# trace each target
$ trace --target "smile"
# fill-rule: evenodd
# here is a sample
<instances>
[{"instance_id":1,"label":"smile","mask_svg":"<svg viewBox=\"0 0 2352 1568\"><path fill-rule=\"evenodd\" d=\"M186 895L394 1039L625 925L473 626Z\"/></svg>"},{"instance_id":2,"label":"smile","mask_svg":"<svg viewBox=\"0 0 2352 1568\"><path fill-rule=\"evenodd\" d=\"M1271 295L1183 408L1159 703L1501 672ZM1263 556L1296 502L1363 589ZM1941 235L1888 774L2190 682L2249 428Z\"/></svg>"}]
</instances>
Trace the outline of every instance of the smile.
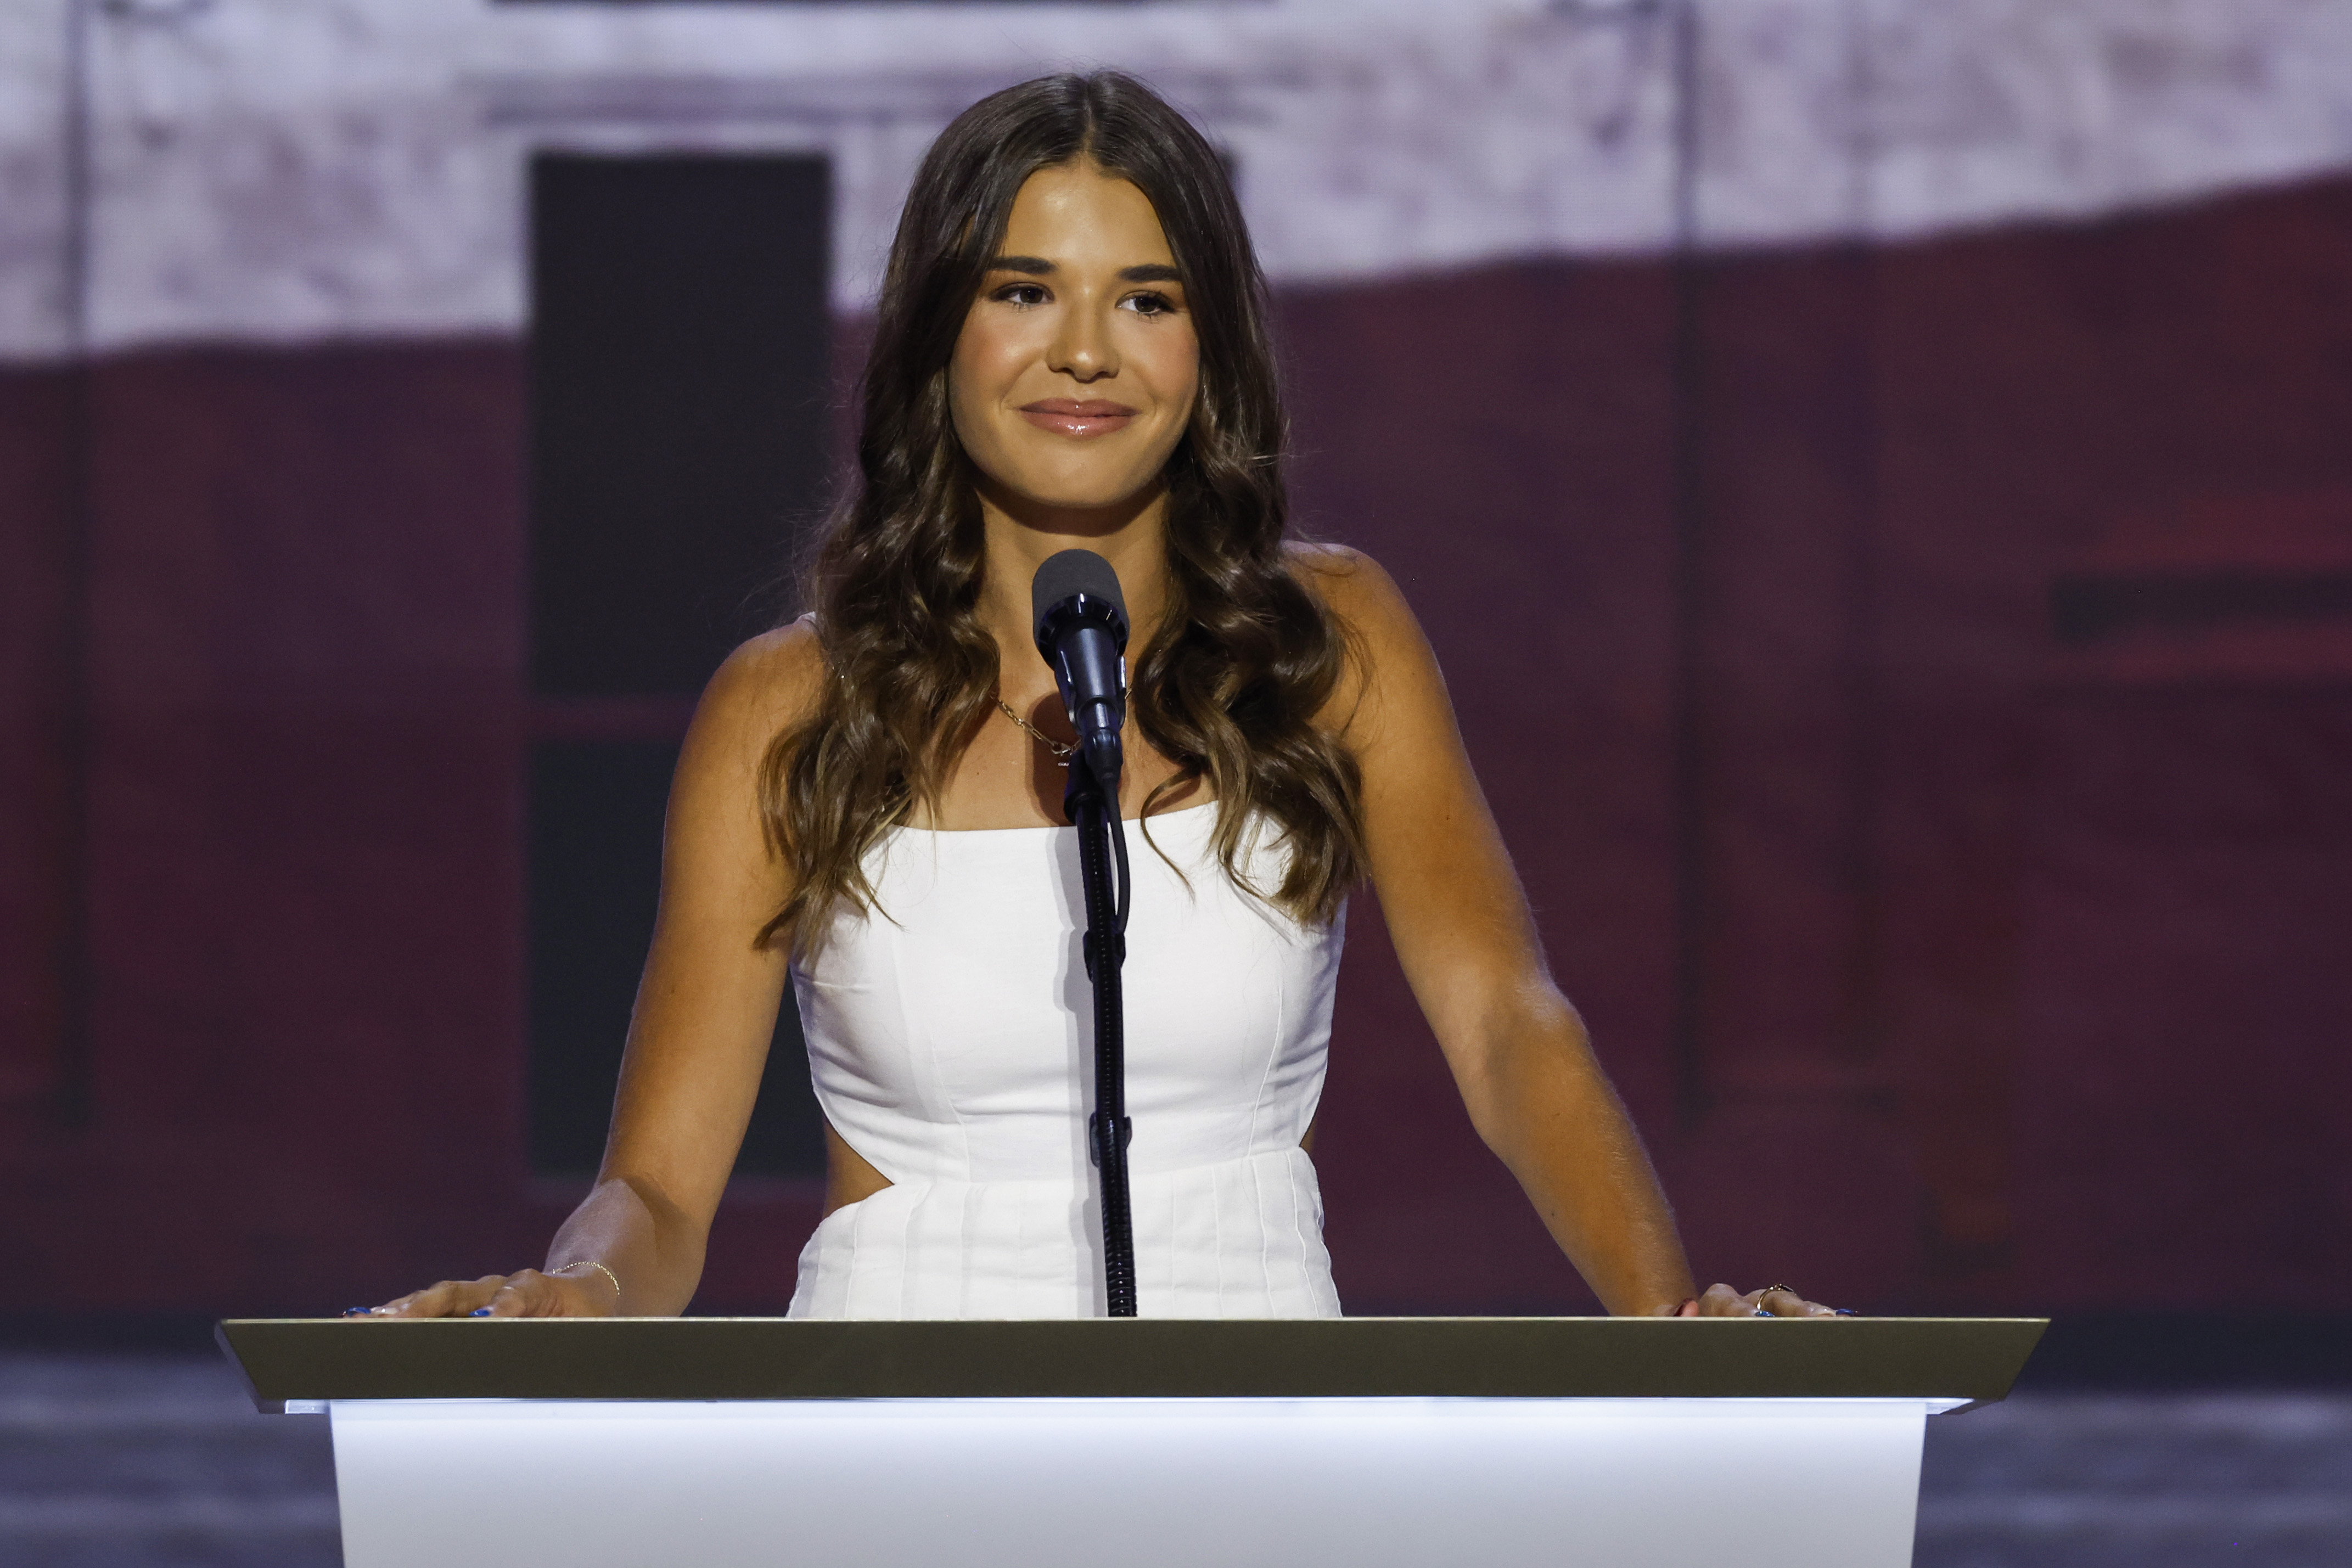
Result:
<instances>
[{"instance_id":1,"label":"smile","mask_svg":"<svg viewBox=\"0 0 2352 1568\"><path fill-rule=\"evenodd\" d=\"M1080 438L1097 436L1125 428L1138 416L1135 409L1114 402L1053 399L1035 402L1024 406L1018 411L1032 425L1055 434Z\"/></svg>"}]
</instances>

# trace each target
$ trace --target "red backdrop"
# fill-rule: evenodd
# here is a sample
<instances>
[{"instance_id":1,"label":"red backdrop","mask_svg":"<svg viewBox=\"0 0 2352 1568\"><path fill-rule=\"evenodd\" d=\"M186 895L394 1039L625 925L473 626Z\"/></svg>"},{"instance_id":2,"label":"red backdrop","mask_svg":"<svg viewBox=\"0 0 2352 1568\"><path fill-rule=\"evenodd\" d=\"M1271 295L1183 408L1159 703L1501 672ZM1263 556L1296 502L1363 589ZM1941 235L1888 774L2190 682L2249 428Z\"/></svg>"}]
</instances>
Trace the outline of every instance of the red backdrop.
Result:
<instances>
[{"instance_id":1,"label":"red backdrop","mask_svg":"<svg viewBox=\"0 0 2352 1568\"><path fill-rule=\"evenodd\" d=\"M2352 182L2084 226L1706 262L1545 263L1285 296L1304 518L1386 562L1421 609L1566 985L1655 1147L1703 1274L1780 1279L1866 1307L2298 1306L2352 1280ZM10 1255L0 1310L331 1310L436 1277L532 1261L572 1194L529 1176L522 1143L522 350L511 341L158 350L0 380L0 1203ZM1555 1310L1588 1301L1466 1124L1364 900L1358 907L1318 1151L1342 1294L1359 1310ZM816 1206L803 1186L741 1184L715 1239L705 1307L775 1306ZM60 962L86 911L87 985Z\"/></svg>"}]
</instances>

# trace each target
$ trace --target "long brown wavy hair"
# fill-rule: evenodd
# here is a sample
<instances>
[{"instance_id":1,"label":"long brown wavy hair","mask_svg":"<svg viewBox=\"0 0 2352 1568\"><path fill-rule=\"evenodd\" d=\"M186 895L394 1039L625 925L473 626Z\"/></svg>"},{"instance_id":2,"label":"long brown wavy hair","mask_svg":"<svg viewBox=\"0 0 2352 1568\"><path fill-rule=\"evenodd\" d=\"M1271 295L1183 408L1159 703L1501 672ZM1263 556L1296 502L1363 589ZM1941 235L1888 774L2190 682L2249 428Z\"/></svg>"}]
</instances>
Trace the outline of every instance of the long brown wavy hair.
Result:
<instances>
[{"instance_id":1,"label":"long brown wavy hair","mask_svg":"<svg viewBox=\"0 0 2352 1568\"><path fill-rule=\"evenodd\" d=\"M1197 130L1140 81L1118 72L1045 77L989 96L958 116L928 151L905 204L888 261L866 371L855 489L835 508L806 591L830 679L813 715L770 743L758 780L767 841L793 877L793 894L761 935L813 952L837 906L874 907L864 854L919 805L928 810L995 698L999 651L977 614L985 561L975 480L950 419L950 359L1022 184L1035 172L1085 158L1137 185L1156 210L1182 278L1200 347L1198 391L1188 429L1166 465L1168 615L1134 667L1129 707L1143 736L1179 767L1143 809L1203 779L1217 796L1214 851L1226 875L1304 924L1328 924L1363 868L1360 771L1352 754L1314 723L1351 657L1348 633L1286 562L1285 434L1262 276L1223 161ZM1237 865L1257 817L1276 830L1288 859L1278 888L1255 888Z\"/></svg>"}]
</instances>

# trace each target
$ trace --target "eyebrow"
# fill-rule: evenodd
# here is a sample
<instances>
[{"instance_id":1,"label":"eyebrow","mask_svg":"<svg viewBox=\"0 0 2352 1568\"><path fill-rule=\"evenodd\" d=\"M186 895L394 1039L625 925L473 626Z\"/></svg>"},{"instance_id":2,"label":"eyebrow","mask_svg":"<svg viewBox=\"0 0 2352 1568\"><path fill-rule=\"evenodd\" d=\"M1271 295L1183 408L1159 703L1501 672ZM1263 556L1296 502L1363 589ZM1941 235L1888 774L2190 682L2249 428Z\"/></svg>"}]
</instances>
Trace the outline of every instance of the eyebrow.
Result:
<instances>
[{"instance_id":1,"label":"eyebrow","mask_svg":"<svg viewBox=\"0 0 2352 1568\"><path fill-rule=\"evenodd\" d=\"M1038 256L1008 255L991 258L985 269L992 272L1004 271L1037 276L1051 275L1058 270L1057 265L1049 259ZM1121 269L1117 276L1120 280L1128 282L1182 282L1181 272L1174 267L1163 264L1141 264Z\"/></svg>"}]
</instances>

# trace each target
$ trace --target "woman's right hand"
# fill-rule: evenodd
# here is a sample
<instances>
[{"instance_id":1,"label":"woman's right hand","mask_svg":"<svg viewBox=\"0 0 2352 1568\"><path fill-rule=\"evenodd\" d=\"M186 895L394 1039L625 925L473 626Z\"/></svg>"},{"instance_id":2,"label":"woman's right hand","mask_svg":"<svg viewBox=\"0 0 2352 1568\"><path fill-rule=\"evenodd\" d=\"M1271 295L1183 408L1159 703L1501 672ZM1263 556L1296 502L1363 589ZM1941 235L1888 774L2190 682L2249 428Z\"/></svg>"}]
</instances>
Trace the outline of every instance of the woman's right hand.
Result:
<instances>
[{"instance_id":1,"label":"woman's right hand","mask_svg":"<svg viewBox=\"0 0 2352 1568\"><path fill-rule=\"evenodd\" d=\"M761 1081L788 974L787 946L760 935L793 890L767 845L759 784L770 744L818 711L833 676L810 624L798 622L746 644L727 661L698 704L668 797L658 918L614 1096L611 1139L595 1184L549 1246L556 1268L441 1282L346 1316L368 1319L652 1316L681 1312L695 1294L711 1220L725 1192Z\"/></svg>"},{"instance_id":2,"label":"woman's right hand","mask_svg":"<svg viewBox=\"0 0 2352 1568\"><path fill-rule=\"evenodd\" d=\"M374 1307L350 1309L343 1316L366 1319L481 1316L499 1317L583 1317L615 1315L617 1294L601 1268L574 1264L572 1271L551 1274L530 1268L507 1276L487 1275L470 1281L445 1281Z\"/></svg>"}]
</instances>

